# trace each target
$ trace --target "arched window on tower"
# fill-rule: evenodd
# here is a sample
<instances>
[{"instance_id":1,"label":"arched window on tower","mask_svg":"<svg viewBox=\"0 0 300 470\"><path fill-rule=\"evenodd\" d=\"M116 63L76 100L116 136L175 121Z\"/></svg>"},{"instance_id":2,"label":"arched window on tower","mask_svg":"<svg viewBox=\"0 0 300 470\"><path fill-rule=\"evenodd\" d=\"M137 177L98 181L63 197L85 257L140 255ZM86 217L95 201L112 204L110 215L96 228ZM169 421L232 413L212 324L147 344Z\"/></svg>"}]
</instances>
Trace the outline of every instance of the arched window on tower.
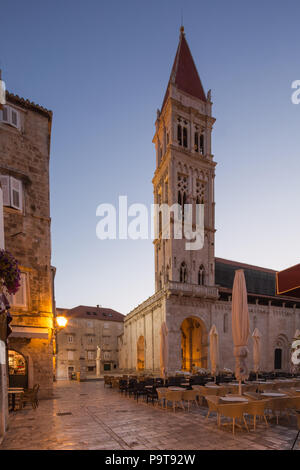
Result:
<instances>
[{"instance_id":1,"label":"arched window on tower","mask_svg":"<svg viewBox=\"0 0 300 470\"><path fill-rule=\"evenodd\" d=\"M188 121L180 117L178 117L177 122L177 141L179 146L182 146L186 148L188 147L188 131L187 127L188 125Z\"/></svg>"},{"instance_id":2,"label":"arched window on tower","mask_svg":"<svg viewBox=\"0 0 300 470\"><path fill-rule=\"evenodd\" d=\"M205 270L203 265L202 264L199 268L198 275L198 284L200 285L204 285L205 281Z\"/></svg>"},{"instance_id":3,"label":"arched window on tower","mask_svg":"<svg viewBox=\"0 0 300 470\"><path fill-rule=\"evenodd\" d=\"M195 152L198 152L199 150L199 141L198 143L199 136L198 132L195 132L194 137L194 148Z\"/></svg>"},{"instance_id":4,"label":"arched window on tower","mask_svg":"<svg viewBox=\"0 0 300 470\"><path fill-rule=\"evenodd\" d=\"M187 282L187 270L186 263L184 262L182 262L180 268L180 282L185 283Z\"/></svg>"},{"instance_id":5,"label":"arched window on tower","mask_svg":"<svg viewBox=\"0 0 300 470\"><path fill-rule=\"evenodd\" d=\"M182 146L182 127L179 123L177 126L177 135L178 145Z\"/></svg>"},{"instance_id":6,"label":"arched window on tower","mask_svg":"<svg viewBox=\"0 0 300 470\"><path fill-rule=\"evenodd\" d=\"M180 207L181 205L182 222L184 221L184 205L187 204L187 197L185 192L179 191L178 192L178 203Z\"/></svg>"},{"instance_id":7,"label":"arched window on tower","mask_svg":"<svg viewBox=\"0 0 300 470\"><path fill-rule=\"evenodd\" d=\"M204 154L204 136L202 133L200 136L200 152L203 156Z\"/></svg>"},{"instance_id":8,"label":"arched window on tower","mask_svg":"<svg viewBox=\"0 0 300 470\"><path fill-rule=\"evenodd\" d=\"M187 128L185 127L183 127L183 147L187 148L188 146L188 137Z\"/></svg>"}]
</instances>

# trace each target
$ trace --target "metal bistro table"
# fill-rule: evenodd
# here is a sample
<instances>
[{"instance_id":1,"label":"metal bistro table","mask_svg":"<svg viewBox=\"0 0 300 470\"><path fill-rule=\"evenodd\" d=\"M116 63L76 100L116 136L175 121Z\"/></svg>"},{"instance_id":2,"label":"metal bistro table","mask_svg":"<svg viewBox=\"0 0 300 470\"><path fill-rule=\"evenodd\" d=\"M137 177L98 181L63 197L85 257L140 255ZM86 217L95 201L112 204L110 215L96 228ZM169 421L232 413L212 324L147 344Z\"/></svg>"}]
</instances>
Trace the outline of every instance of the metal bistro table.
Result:
<instances>
[{"instance_id":1,"label":"metal bistro table","mask_svg":"<svg viewBox=\"0 0 300 470\"><path fill-rule=\"evenodd\" d=\"M174 387L176 386L172 387L173 386L169 387L168 386L168 391L182 391L186 390L185 388L181 387Z\"/></svg>"},{"instance_id":2,"label":"metal bistro table","mask_svg":"<svg viewBox=\"0 0 300 470\"><path fill-rule=\"evenodd\" d=\"M13 388L8 388L8 395L11 395L12 399L12 406L11 411L14 411L15 409L16 399L16 395L20 395L24 393L24 389L20 387L15 387Z\"/></svg>"}]
</instances>

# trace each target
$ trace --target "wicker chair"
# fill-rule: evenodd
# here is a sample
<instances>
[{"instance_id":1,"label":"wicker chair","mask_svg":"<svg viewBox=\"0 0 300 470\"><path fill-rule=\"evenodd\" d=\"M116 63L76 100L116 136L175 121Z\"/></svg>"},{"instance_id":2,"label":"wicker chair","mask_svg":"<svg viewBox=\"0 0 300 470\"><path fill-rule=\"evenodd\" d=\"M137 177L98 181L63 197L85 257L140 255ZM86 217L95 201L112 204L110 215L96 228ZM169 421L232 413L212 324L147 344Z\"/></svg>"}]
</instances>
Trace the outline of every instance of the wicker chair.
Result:
<instances>
[{"instance_id":1,"label":"wicker chair","mask_svg":"<svg viewBox=\"0 0 300 470\"><path fill-rule=\"evenodd\" d=\"M289 403L288 398L273 398L269 400L269 402L268 407L272 414L276 419L276 423L278 424L279 418L282 414L283 413L289 417Z\"/></svg>"},{"instance_id":2,"label":"wicker chair","mask_svg":"<svg viewBox=\"0 0 300 470\"><path fill-rule=\"evenodd\" d=\"M167 391L166 394L166 404L168 401L172 403L172 405L174 413L175 413L176 404L178 404L179 403L183 410L185 410L184 405L182 400L183 398L183 392L175 391Z\"/></svg>"},{"instance_id":3,"label":"wicker chair","mask_svg":"<svg viewBox=\"0 0 300 470\"><path fill-rule=\"evenodd\" d=\"M212 411L217 413L217 421L219 426L219 415L218 406L220 402L220 398L218 396L214 395L208 395L210 396L205 396L205 400L207 401L208 407L208 412L206 417L206 421L208 419Z\"/></svg>"},{"instance_id":4,"label":"wicker chair","mask_svg":"<svg viewBox=\"0 0 300 470\"><path fill-rule=\"evenodd\" d=\"M218 421L219 427L223 424L223 425L228 423L223 423L221 421L221 416L229 418L233 419L232 420L232 430L233 436L235 433L235 426L242 427L242 426L237 423L237 420L242 420L247 430L248 431L249 431L246 420L245 419L244 413L246 413L248 404L244 403L240 404L241 403L235 403L233 404L221 404L217 405L217 413L219 414L219 418Z\"/></svg>"},{"instance_id":5,"label":"wicker chair","mask_svg":"<svg viewBox=\"0 0 300 470\"><path fill-rule=\"evenodd\" d=\"M253 429L256 430L256 420L257 416L260 417L264 418L264 420L267 427L268 423L266 413L267 408L268 410L269 404L269 400L253 400L248 403L246 409L247 414L253 416L253 422L254 426Z\"/></svg>"},{"instance_id":6,"label":"wicker chair","mask_svg":"<svg viewBox=\"0 0 300 470\"><path fill-rule=\"evenodd\" d=\"M168 388L164 387L158 387L160 388L156 388L157 396L157 401L158 407L161 402L162 404L162 408L165 408L166 404L166 394L168 390Z\"/></svg>"},{"instance_id":7,"label":"wicker chair","mask_svg":"<svg viewBox=\"0 0 300 470\"><path fill-rule=\"evenodd\" d=\"M197 399L198 394L196 390L187 390L182 393L182 399L188 403L188 412L190 407L190 402L195 403L198 408L198 404Z\"/></svg>"},{"instance_id":8,"label":"wicker chair","mask_svg":"<svg viewBox=\"0 0 300 470\"><path fill-rule=\"evenodd\" d=\"M29 401L32 405L32 408L35 409L38 407L39 403L38 397L38 393L40 386L39 384L35 384L33 388L25 390L23 394L21 399L22 401L22 407L24 407Z\"/></svg>"},{"instance_id":9,"label":"wicker chair","mask_svg":"<svg viewBox=\"0 0 300 470\"><path fill-rule=\"evenodd\" d=\"M112 378L114 377L106 375L104 377L104 388L107 384L108 385L111 387L112 387Z\"/></svg>"}]
</instances>

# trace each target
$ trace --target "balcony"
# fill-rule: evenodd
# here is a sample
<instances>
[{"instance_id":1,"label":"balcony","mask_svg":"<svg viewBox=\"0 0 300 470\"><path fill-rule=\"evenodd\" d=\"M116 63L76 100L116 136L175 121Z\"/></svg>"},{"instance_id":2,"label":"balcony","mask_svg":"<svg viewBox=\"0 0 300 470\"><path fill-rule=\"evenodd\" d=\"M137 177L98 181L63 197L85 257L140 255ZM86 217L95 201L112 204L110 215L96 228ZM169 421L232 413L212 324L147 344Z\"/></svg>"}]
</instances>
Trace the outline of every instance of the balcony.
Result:
<instances>
[{"instance_id":1,"label":"balcony","mask_svg":"<svg viewBox=\"0 0 300 470\"><path fill-rule=\"evenodd\" d=\"M166 290L170 292L170 294L177 295L181 295L195 297L199 297L208 299L217 300L219 296L218 288L214 286L206 286L194 284L184 283L179 282L175 281L168 281L165 287Z\"/></svg>"}]
</instances>

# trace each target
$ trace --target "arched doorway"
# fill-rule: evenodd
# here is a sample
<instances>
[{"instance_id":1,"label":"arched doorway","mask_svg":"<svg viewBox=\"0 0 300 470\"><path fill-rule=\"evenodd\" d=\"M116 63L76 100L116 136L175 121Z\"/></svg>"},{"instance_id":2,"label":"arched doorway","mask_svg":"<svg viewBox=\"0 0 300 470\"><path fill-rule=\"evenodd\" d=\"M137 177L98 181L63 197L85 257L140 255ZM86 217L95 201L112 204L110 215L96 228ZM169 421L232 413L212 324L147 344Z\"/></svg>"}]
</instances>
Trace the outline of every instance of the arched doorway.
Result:
<instances>
[{"instance_id":1,"label":"arched doorway","mask_svg":"<svg viewBox=\"0 0 300 470\"><path fill-rule=\"evenodd\" d=\"M274 345L274 369L276 370L289 371L290 369L290 350L288 341L287 337L283 334L279 334L276 339Z\"/></svg>"},{"instance_id":2,"label":"arched doorway","mask_svg":"<svg viewBox=\"0 0 300 470\"><path fill-rule=\"evenodd\" d=\"M140 336L137 343L137 370L144 370L145 366L145 353L144 336Z\"/></svg>"},{"instance_id":3,"label":"arched doorway","mask_svg":"<svg viewBox=\"0 0 300 470\"><path fill-rule=\"evenodd\" d=\"M181 350L182 366L182 370L187 371L192 371L193 368L200 368L198 367L207 368L207 357L206 352L204 346L204 331L200 321L196 318L189 317L184 320L181 325Z\"/></svg>"},{"instance_id":4,"label":"arched doorway","mask_svg":"<svg viewBox=\"0 0 300 470\"><path fill-rule=\"evenodd\" d=\"M276 348L274 354L274 369L277 370L281 370L282 368L282 349L278 348Z\"/></svg>"},{"instance_id":5,"label":"arched doorway","mask_svg":"<svg viewBox=\"0 0 300 470\"><path fill-rule=\"evenodd\" d=\"M20 353L14 350L9 350L8 353L9 378L9 387L17 387L28 388L28 365L26 360L24 356Z\"/></svg>"}]
</instances>

